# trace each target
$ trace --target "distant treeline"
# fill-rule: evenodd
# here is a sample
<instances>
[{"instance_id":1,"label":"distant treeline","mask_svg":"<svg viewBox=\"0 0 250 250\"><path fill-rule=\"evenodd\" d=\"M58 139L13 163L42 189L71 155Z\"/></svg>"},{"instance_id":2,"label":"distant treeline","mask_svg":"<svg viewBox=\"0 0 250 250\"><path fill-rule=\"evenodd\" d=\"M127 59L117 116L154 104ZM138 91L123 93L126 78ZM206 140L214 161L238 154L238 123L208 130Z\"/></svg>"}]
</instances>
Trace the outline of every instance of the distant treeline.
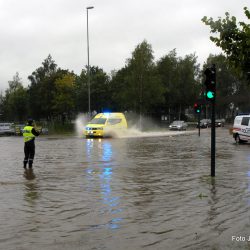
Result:
<instances>
[{"instance_id":1,"label":"distant treeline","mask_svg":"<svg viewBox=\"0 0 250 250\"><path fill-rule=\"evenodd\" d=\"M150 44L144 41L135 48L135 49L124 67L117 71L114 71L109 75L97 66L90 66L91 111L101 112L105 110L118 111L131 111L142 114L158 117L162 115L172 115L183 118L185 109L192 107L194 103L201 94L202 97L203 79L202 71L197 63L197 57L193 54L184 56L184 58L178 57L175 50L171 51L156 62L154 61L153 52ZM58 119L64 122L64 120L74 118L77 113L88 113L88 84L87 67L78 75L72 71L59 68L50 55L42 62L42 66L35 70L28 78L30 82L27 88L24 87L18 73L14 76L12 81L9 81L9 87L1 97L0 102L1 116L1 120L16 121L24 121L27 117L31 117L37 120L54 120ZM249 109L250 92L247 84L236 77L234 73L230 68L225 57L221 55L214 56L210 55L203 67L215 62L217 69L217 116L224 117L234 113L236 109L243 111Z\"/></svg>"}]
</instances>

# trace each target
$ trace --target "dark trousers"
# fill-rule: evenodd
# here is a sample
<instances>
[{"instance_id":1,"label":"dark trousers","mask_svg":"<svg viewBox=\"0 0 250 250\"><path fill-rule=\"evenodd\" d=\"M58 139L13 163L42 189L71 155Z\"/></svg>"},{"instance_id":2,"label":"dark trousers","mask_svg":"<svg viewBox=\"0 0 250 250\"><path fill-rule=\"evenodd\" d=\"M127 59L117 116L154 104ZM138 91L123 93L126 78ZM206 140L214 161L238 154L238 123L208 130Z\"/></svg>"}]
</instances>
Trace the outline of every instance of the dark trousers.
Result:
<instances>
[{"instance_id":1,"label":"dark trousers","mask_svg":"<svg viewBox=\"0 0 250 250\"><path fill-rule=\"evenodd\" d=\"M30 140L32 141L25 142L24 149L25 158L24 159L24 167L26 167L27 163L29 163L29 167L31 168L33 163L33 161L35 154L35 145L34 140Z\"/></svg>"}]
</instances>

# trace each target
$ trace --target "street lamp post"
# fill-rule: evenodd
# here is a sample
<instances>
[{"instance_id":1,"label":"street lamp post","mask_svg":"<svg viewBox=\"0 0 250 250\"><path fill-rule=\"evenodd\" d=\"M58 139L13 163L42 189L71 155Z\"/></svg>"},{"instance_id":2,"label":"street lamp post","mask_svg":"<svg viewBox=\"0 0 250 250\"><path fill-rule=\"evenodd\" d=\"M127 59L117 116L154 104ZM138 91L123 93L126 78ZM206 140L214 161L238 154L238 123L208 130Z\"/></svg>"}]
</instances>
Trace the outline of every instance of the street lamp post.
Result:
<instances>
[{"instance_id":1,"label":"street lamp post","mask_svg":"<svg viewBox=\"0 0 250 250\"><path fill-rule=\"evenodd\" d=\"M89 35L88 20L88 11L89 9L93 9L95 7L91 6L86 8L87 10L87 52L88 62L87 73L88 89L88 113L90 118L91 116L91 104L90 97L91 99L90 90L90 76L89 61Z\"/></svg>"}]
</instances>

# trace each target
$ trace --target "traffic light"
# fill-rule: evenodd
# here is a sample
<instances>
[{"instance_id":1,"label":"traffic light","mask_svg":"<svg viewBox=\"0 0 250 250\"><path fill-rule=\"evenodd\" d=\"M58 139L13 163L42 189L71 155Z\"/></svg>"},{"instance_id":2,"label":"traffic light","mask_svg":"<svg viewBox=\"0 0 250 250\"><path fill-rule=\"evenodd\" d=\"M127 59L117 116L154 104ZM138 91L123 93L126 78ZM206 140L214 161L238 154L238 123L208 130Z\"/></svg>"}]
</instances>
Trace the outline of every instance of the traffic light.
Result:
<instances>
[{"instance_id":1,"label":"traffic light","mask_svg":"<svg viewBox=\"0 0 250 250\"><path fill-rule=\"evenodd\" d=\"M204 72L205 76L206 76L204 84L205 84L206 88L205 93L206 99L210 101L214 101L215 100L216 88L216 72L215 65L211 66L213 67L207 68Z\"/></svg>"},{"instance_id":2,"label":"traffic light","mask_svg":"<svg viewBox=\"0 0 250 250\"><path fill-rule=\"evenodd\" d=\"M198 114L201 113L201 105L197 103L195 103L194 106L194 112Z\"/></svg>"}]
</instances>

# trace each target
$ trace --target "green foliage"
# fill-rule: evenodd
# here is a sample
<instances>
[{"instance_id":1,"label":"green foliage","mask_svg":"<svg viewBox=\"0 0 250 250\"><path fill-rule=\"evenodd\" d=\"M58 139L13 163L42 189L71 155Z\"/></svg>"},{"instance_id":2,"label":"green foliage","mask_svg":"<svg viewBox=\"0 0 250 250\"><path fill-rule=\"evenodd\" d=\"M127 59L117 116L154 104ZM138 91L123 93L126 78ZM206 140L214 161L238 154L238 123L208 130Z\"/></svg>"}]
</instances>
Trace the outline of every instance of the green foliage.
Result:
<instances>
[{"instance_id":1,"label":"green foliage","mask_svg":"<svg viewBox=\"0 0 250 250\"><path fill-rule=\"evenodd\" d=\"M144 41L136 47L132 54L132 58L127 60L127 65L116 73L113 77L111 83L111 87L113 95L114 101L120 104L121 109L132 110L139 113L145 113L152 112L153 108L160 103L163 103L164 101L163 95L165 90L156 71L156 68L153 59L153 52L151 46L145 41Z\"/></svg>"},{"instance_id":2,"label":"green foliage","mask_svg":"<svg viewBox=\"0 0 250 250\"><path fill-rule=\"evenodd\" d=\"M74 110L75 106L74 99L75 79L75 75L71 73L65 73L67 74L63 74L61 78L57 78L55 81L55 93L53 101L53 113L56 114L60 115L64 114L64 115L68 114L68 115Z\"/></svg>"},{"instance_id":3,"label":"green foliage","mask_svg":"<svg viewBox=\"0 0 250 250\"><path fill-rule=\"evenodd\" d=\"M228 12L225 13L226 17L224 19L220 18L216 21L211 18L203 17L202 21L207 25L210 26L211 33L219 33L219 36L211 36L210 39L219 47L224 51L229 61L236 69L241 76L247 77L250 84L250 71L249 73L250 65L250 25L243 22L237 23L236 17L232 16L232 18ZM250 20L250 14L249 10L245 7L244 9L246 17Z\"/></svg>"},{"instance_id":4,"label":"green foliage","mask_svg":"<svg viewBox=\"0 0 250 250\"><path fill-rule=\"evenodd\" d=\"M88 110L88 94L87 75L87 70L83 69L80 75L78 77L76 74L75 83L75 104L76 112L87 112Z\"/></svg>"},{"instance_id":5,"label":"green foliage","mask_svg":"<svg viewBox=\"0 0 250 250\"><path fill-rule=\"evenodd\" d=\"M233 117L235 113L235 108L237 108L243 112L249 110L250 106L249 107L250 93L250 86L248 86L246 81L242 80L237 77L237 74L227 59L224 55L220 54L221 55L211 55L207 58L207 62L203 66L203 70L213 64L215 64L217 69L216 73L217 77L216 84L216 106L217 116L223 118L231 115Z\"/></svg>"},{"instance_id":6,"label":"green foliage","mask_svg":"<svg viewBox=\"0 0 250 250\"><path fill-rule=\"evenodd\" d=\"M91 105L91 110L101 111L105 108L112 106L111 101L110 84L109 86L110 81L109 77L103 70L98 67L90 66L90 83ZM84 68L79 76L76 76L75 85L75 99L76 111L81 112L88 112L88 86L87 69L87 65L85 70Z\"/></svg>"},{"instance_id":7,"label":"green foliage","mask_svg":"<svg viewBox=\"0 0 250 250\"><path fill-rule=\"evenodd\" d=\"M55 91L55 81L57 77L56 72L57 74L57 66L52 59L51 55L49 55L38 69L31 74L28 78L31 82L28 93L29 95L29 112L32 117L38 119L43 117L44 118L51 119L53 111L53 102Z\"/></svg>"},{"instance_id":8,"label":"green foliage","mask_svg":"<svg viewBox=\"0 0 250 250\"><path fill-rule=\"evenodd\" d=\"M113 110L129 110L130 106L130 103L126 100L128 100L127 96L128 96L127 90L126 85L127 87L127 77L129 73L129 71L128 67L124 67L116 72L113 71L112 78L110 84L110 97L112 102L111 106Z\"/></svg>"},{"instance_id":9,"label":"green foliage","mask_svg":"<svg viewBox=\"0 0 250 250\"><path fill-rule=\"evenodd\" d=\"M55 121L57 122L51 122L47 123L47 126L46 127L48 128L49 134L70 134L74 133L74 124L70 123L66 123L62 124L62 122Z\"/></svg>"},{"instance_id":10,"label":"green foliage","mask_svg":"<svg viewBox=\"0 0 250 250\"><path fill-rule=\"evenodd\" d=\"M90 67L90 79L91 107L91 111L96 110L94 111L100 112L109 107L110 107L110 93L109 78L107 74L101 69L98 67L91 66L93 67Z\"/></svg>"},{"instance_id":11,"label":"green foliage","mask_svg":"<svg viewBox=\"0 0 250 250\"><path fill-rule=\"evenodd\" d=\"M176 50L171 50L169 54L163 57L158 61L157 65L157 69L160 75L161 81L164 86L166 90L165 97L165 110L172 109L174 113L182 113L187 106L192 106L194 101L198 95L200 87L198 79L199 79L199 66L197 63L197 59L195 55L188 55L184 58L177 57Z\"/></svg>"},{"instance_id":12,"label":"green foliage","mask_svg":"<svg viewBox=\"0 0 250 250\"><path fill-rule=\"evenodd\" d=\"M15 73L17 74L14 76L12 81L9 81L9 88L6 90L4 99L2 96L2 106L4 118L10 120L16 121L17 120L23 120L27 111L27 92L25 88L23 87L21 79L19 76L19 73Z\"/></svg>"}]
</instances>

